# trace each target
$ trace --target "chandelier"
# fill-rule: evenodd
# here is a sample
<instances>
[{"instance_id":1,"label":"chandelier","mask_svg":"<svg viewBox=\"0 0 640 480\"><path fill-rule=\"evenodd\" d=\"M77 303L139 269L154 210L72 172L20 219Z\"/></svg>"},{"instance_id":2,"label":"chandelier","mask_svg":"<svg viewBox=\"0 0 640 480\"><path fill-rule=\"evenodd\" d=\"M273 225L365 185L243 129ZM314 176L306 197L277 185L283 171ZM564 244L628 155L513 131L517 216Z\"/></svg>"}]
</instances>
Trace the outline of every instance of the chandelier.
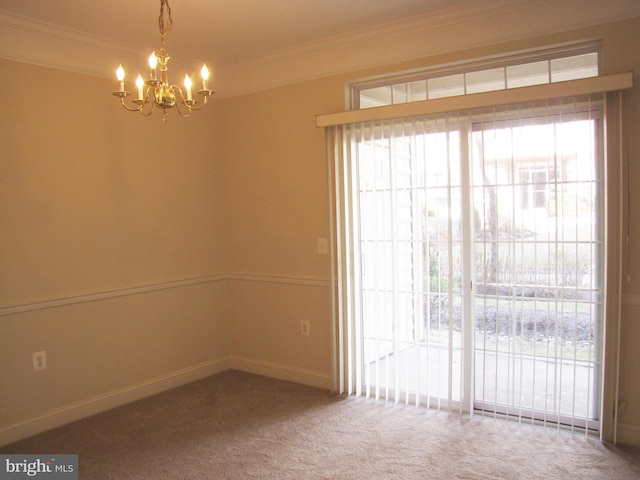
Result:
<instances>
[{"instance_id":1,"label":"chandelier","mask_svg":"<svg viewBox=\"0 0 640 480\"><path fill-rule=\"evenodd\" d=\"M112 94L120 98L122 106L129 111L140 112L145 116L150 116L156 106L162 108L164 112L164 121L166 122L169 109L176 107L176 111L183 117L189 117L192 111L201 109L207 102L208 97L212 96L215 92L207 88L207 81L209 77L209 71L205 63L201 68L202 88L196 92L203 97L203 101L198 105L198 101L193 99L192 90L193 82L187 73L184 79L185 92L179 85L172 85L168 83L167 68L168 63L171 58L167 53L165 47L165 36L172 29L173 23L171 15L171 10L168 0L160 0L159 26L161 38L161 47L158 54L154 51L150 56L148 60L150 71L149 78L145 81L140 73L135 82L137 89L138 97L133 101L133 105L128 105L124 100L131 93L124 90L124 83L125 73L121 64L116 71L116 76L119 82L119 89Z\"/></svg>"}]
</instances>

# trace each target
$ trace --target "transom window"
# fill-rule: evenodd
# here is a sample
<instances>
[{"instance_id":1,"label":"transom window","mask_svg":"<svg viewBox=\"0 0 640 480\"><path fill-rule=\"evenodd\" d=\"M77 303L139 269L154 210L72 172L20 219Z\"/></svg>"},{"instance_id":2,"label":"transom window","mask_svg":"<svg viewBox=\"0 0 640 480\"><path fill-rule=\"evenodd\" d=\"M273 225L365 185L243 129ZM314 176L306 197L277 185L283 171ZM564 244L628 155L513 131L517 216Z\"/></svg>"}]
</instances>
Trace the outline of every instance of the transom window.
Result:
<instances>
[{"instance_id":1,"label":"transom window","mask_svg":"<svg viewBox=\"0 0 640 480\"><path fill-rule=\"evenodd\" d=\"M520 54L480 61L469 62L455 66L448 66L413 72L386 78L361 81L352 84L352 109L361 109L433 99L545 84L598 76L600 43L589 43Z\"/></svg>"}]
</instances>

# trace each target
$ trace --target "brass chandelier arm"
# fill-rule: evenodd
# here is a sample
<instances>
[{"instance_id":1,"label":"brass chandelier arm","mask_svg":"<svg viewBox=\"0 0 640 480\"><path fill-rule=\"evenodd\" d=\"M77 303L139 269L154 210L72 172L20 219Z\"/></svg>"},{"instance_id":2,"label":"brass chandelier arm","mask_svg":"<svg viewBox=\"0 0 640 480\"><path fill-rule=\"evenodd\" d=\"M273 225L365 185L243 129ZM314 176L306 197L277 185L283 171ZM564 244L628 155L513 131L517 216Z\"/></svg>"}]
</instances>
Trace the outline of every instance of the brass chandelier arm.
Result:
<instances>
[{"instance_id":1,"label":"brass chandelier arm","mask_svg":"<svg viewBox=\"0 0 640 480\"><path fill-rule=\"evenodd\" d=\"M131 106L126 103L124 98L131 93L124 91L114 91L113 95L119 97L122 105L126 110L134 112L138 111L145 116L150 116L158 102L157 99L157 88L163 88L175 92L177 101L172 105L162 107L166 110L174 106L178 112L182 117L189 117L192 111L201 109L207 104L208 98L216 92L208 89L201 90L196 92L203 97L202 103L198 105L198 100L186 98L180 85L161 86L148 86L143 99L137 99L132 102L138 106ZM145 112L144 108L146 104L150 104L150 108ZM183 111L182 107L186 107L186 111Z\"/></svg>"},{"instance_id":2,"label":"brass chandelier arm","mask_svg":"<svg viewBox=\"0 0 640 480\"><path fill-rule=\"evenodd\" d=\"M119 97L121 101L121 105L127 110L133 112L139 112L145 116L150 116L153 111L155 107L155 101L149 101L150 92L152 91L152 88L148 88L143 99L139 99L133 100L133 103L137 105L136 107L128 105L125 101L125 97L129 95L129 92L123 91L119 91L113 92L113 95ZM144 110L144 106L147 104L151 104L151 106L146 113Z\"/></svg>"},{"instance_id":3,"label":"brass chandelier arm","mask_svg":"<svg viewBox=\"0 0 640 480\"><path fill-rule=\"evenodd\" d=\"M170 88L179 95L179 100L178 98L175 104L176 110L181 117L186 118L190 116L192 110L192 106L197 102L194 100L187 100L184 96L181 87L178 85L171 85ZM185 113L181 109L181 105L185 106L187 110Z\"/></svg>"},{"instance_id":4,"label":"brass chandelier arm","mask_svg":"<svg viewBox=\"0 0 640 480\"><path fill-rule=\"evenodd\" d=\"M208 97L215 93L211 90L201 90L196 93L203 96L203 100L201 104L197 106L198 100L185 98L181 85L171 85L170 88L179 95L179 101L176 102L175 106L180 115L186 118L190 115L191 111L199 110L205 106L207 102ZM181 104L187 108L189 111L185 113L179 109Z\"/></svg>"},{"instance_id":5,"label":"brass chandelier arm","mask_svg":"<svg viewBox=\"0 0 640 480\"><path fill-rule=\"evenodd\" d=\"M207 101L208 97L214 95L215 93L214 91L210 90L201 90L197 92L197 93L203 96L203 101L201 105L192 107L192 110L199 110L203 108L207 103Z\"/></svg>"},{"instance_id":6,"label":"brass chandelier arm","mask_svg":"<svg viewBox=\"0 0 640 480\"><path fill-rule=\"evenodd\" d=\"M153 101L149 102L145 98L144 103L141 103L139 111L143 116L147 117L151 115L155 109L156 103ZM146 113L143 108L145 104L150 103L150 107Z\"/></svg>"},{"instance_id":7,"label":"brass chandelier arm","mask_svg":"<svg viewBox=\"0 0 640 480\"><path fill-rule=\"evenodd\" d=\"M139 111L143 108L143 104L141 104L136 107L132 107L128 106L125 102L125 97L130 94L128 93L130 92L122 91L116 91L111 93L114 94L112 95L119 97L121 101L121 104L126 110L131 111Z\"/></svg>"}]
</instances>

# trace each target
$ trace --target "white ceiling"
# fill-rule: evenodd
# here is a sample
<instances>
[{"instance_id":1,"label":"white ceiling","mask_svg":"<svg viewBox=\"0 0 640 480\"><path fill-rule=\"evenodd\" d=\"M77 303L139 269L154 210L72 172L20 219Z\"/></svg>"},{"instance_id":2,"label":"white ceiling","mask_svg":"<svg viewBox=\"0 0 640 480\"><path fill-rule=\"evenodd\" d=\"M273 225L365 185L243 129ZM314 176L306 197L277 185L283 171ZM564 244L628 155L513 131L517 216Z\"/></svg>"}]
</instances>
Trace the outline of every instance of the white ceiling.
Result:
<instances>
[{"instance_id":1,"label":"white ceiling","mask_svg":"<svg viewBox=\"0 0 640 480\"><path fill-rule=\"evenodd\" d=\"M477 3L479 0L187 0L173 0L169 2L172 11L173 29L165 38L169 54L209 59L212 63L227 64L331 36L467 3ZM81 32L128 44L154 49L158 48L159 40L158 20L160 9L160 0L0 0L0 9Z\"/></svg>"},{"instance_id":2,"label":"white ceiling","mask_svg":"<svg viewBox=\"0 0 640 480\"><path fill-rule=\"evenodd\" d=\"M319 77L422 58L432 55L548 34L640 15L640 0L253 0L170 0L174 28L166 36L166 49L172 57L170 72L196 74L203 60L214 70L214 87L218 96L230 96ZM112 79L119 62L133 75L143 69L150 51L159 50L160 38L158 23L161 0L0 0L0 58L29 63Z\"/></svg>"}]
</instances>

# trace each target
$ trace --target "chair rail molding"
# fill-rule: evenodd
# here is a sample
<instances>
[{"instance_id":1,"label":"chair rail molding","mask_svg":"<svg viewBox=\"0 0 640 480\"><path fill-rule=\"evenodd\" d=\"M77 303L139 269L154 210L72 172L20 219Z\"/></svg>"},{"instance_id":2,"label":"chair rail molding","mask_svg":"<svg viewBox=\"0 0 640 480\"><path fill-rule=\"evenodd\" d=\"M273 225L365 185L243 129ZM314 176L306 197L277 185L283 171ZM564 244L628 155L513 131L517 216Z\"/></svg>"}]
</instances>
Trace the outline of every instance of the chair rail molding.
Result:
<instances>
[{"instance_id":1,"label":"chair rail molding","mask_svg":"<svg viewBox=\"0 0 640 480\"><path fill-rule=\"evenodd\" d=\"M119 297L144 294L162 290L179 288L231 280L283 284L316 287L329 287L329 278L295 275L276 275L253 273L222 273L210 275L128 287L118 289L85 293L74 295L56 297L23 302L4 306L0 305L0 317L40 310L93 302L101 301Z\"/></svg>"}]
</instances>

